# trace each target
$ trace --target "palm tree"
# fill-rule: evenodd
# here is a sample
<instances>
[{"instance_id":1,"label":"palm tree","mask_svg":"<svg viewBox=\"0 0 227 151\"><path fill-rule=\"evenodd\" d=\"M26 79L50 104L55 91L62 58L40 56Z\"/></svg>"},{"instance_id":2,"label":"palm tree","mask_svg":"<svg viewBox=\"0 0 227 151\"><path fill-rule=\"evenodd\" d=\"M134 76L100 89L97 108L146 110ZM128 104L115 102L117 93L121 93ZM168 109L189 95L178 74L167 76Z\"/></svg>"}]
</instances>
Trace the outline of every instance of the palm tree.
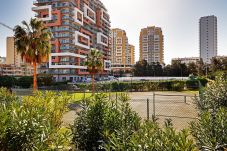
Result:
<instances>
[{"instance_id":1,"label":"palm tree","mask_svg":"<svg viewBox=\"0 0 227 151\"><path fill-rule=\"evenodd\" d=\"M94 84L95 74L96 74L103 69L103 59L102 55L99 50L95 49L91 49L91 50L87 57L85 64L87 67L89 72L92 76L92 94L94 95L95 86Z\"/></svg>"},{"instance_id":2,"label":"palm tree","mask_svg":"<svg viewBox=\"0 0 227 151\"><path fill-rule=\"evenodd\" d=\"M51 45L50 41L52 36L51 32L45 26L43 22L37 19L31 19L29 23L29 24L25 21L22 22L22 26L19 25L15 26L14 30L15 44L17 51L21 56L22 60L25 60L26 63L28 63L32 64L34 68L33 81L33 90L35 91L37 88L37 64L41 63L47 60L51 50Z\"/></svg>"}]
</instances>

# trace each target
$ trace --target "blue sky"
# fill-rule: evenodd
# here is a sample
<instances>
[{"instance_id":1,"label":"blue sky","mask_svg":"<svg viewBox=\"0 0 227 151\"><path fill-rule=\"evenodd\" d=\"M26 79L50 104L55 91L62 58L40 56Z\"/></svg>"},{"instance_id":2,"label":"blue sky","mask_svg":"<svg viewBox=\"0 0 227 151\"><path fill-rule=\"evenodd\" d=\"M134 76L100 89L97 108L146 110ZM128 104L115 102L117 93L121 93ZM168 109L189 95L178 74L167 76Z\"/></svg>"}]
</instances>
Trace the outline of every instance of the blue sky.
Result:
<instances>
[{"instance_id":1,"label":"blue sky","mask_svg":"<svg viewBox=\"0 0 227 151\"><path fill-rule=\"evenodd\" d=\"M227 55L227 0L102 0L109 12L111 19L111 26L114 28L121 28L126 30L130 43L136 46L136 58L138 61L139 51L139 33L141 28L154 25L162 28L164 36L164 46L165 50L164 57L166 63L170 63L171 58L176 57L184 57L199 56L199 19L201 16L214 15L218 17L218 55ZM3 22L13 27L18 24L23 20L28 20L34 15L31 10L33 0L8 0L6 1L2 1L0 7L0 22ZM0 25L0 56L5 56L6 54L5 45L7 36L12 36L14 33Z\"/></svg>"}]
</instances>

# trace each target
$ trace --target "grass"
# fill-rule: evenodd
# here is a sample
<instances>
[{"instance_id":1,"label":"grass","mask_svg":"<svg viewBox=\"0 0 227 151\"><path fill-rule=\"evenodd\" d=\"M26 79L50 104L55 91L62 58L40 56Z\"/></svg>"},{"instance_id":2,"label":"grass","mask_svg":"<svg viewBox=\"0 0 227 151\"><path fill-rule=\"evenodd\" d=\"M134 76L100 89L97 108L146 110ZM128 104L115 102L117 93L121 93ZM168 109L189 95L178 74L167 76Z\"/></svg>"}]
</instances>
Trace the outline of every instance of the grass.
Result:
<instances>
[{"instance_id":1,"label":"grass","mask_svg":"<svg viewBox=\"0 0 227 151\"><path fill-rule=\"evenodd\" d=\"M91 98L92 97L92 93L73 93L72 96L73 100L78 101L79 101L85 98L86 99L87 98Z\"/></svg>"}]
</instances>

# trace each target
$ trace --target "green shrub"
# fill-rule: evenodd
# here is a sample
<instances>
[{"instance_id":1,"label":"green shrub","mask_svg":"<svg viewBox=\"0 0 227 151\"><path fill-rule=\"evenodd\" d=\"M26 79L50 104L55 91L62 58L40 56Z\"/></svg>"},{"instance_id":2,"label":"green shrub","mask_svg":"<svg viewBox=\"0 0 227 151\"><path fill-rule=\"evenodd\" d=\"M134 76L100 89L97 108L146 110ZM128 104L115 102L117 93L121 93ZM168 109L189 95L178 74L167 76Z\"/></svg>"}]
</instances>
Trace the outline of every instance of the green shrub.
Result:
<instances>
[{"instance_id":1,"label":"green shrub","mask_svg":"<svg viewBox=\"0 0 227 151\"><path fill-rule=\"evenodd\" d=\"M17 82L16 78L8 76L0 76L0 87L4 87L9 88L15 86Z\"/></svg>"},{"instance_id":2,"label":"green shrub","mask_svg":"<svg viewBox=\"0 0 227 151\"><path fill-rule=\"evenodd\" d=\"M227 126L227 108L219 108L215 114L212 113L207 111L201 113L200 118L198 122L192 122L191 125L191 132L193 136L197 142L198 147L202 150L208 149L211 150L224 150L224 148L227 149L227 146L223 146L227 144L227 132L226 134Z\"/></svg>"},{"instance_id":3,"label":"green shrub","mask_svg":"<svg viewBox=\"0 0 227 151\"><path fill-rule=\"evenodd\" d=\"M54 76L45 74L43 75L39 75L37 79L37 83L39 87L44 86L49 86L53 85L53 77Z\"/></svg>"},{"instance_id":4,"label":"green shrub","mask_svg":"<svg viewBox=\"0 0 227 151\"><path fill-rule=\"evenodd\" d=\"M187 89L192 90L198 90L199 88L199 81L197 80L188 80L187 79L186 84Z\"/></svg>"},{"instance_id":5,"label":"green shrub","mask_svg":"<svg viewBox=\"0 0 227 151\"><path fill-rule=\"evenodd\" d=\"M156 82L145 82L146 87L147 91L156 91L158 88L158 83Z\"/></svg>"},{"instance_id":6,"label":"green shrub","mask_svg":"<svg viewBox=\"0 0 227 151\"><path fill-rule=\"evenodd\" d=\"M172 82L168 81L162 81L164 82L159 82L159 90L166 90L171 91L172 89Z\"/></svg>"},{"instance_id":7,"label":"green shrub","mask_svg":"<svg viewBox=\"0 0 227 151\"><path fill-rule=\"evenodd\" d=\"M33 77L28 76L25 76L21 77L18 79L17 86L24 88L30 88L32 86L33 82Z\"/></svg>"},{"instance_id":8,"label":"green shrub","mask_svg":"<svg viewBox=\"0 0 227 151\"><path fill-rule=\"evenodd\" d=\"M134 131L138 129L140 122L140 118L136 113L132 111L127 102L128 100L127 96L121 95L119 102L113 101L109 101L105 95L101 94L97 95L93 98L94 99L83 102L83 110L79 113L77 118L75 120L74 125L72 129L73 133L73 142L76 148L78 148L81 150L97 150L104 143L108 142L108 136L114 133L118 130L127 130L127 135L131 135Z\"/></svg>"},{"instance_id":9,"label":"green shrub","mask_svg":"<svg viewBox=\"0 0 227 151\"><path fill-rule=\"evenodd\" d=\"M105 150L110 151L114 150L116 151L121 150L132 151L130 150L143 151L150 151L154 150L167 151L173 150L174 151L191 151L196 150L196 146L194 145L193 140L189 138L189 134L187 130L183 130L180 132L176 132L169 121L166 122L164 128L160 128L157 122L155 121L148 121L143 123L138 131L134 131L132 135L125 135L125 131L118 131L109 136L109 141L108 143L103 145L105 149Z\"/></svg>"},{"instance_id":10,"label":"green shrub","mask_svg":"<svg viewBox=\"0 0 227 151\"><path fill-rule=\"evenodd\" d=\"M203 77L198 77L197 79L204 88L206 86L208 82L207 78Z\"/></svg>"},{"instance_id":11,"label":"green shrub","mask_svg":"<svg viewBox=\"0 0 227 151\"><path fill-rule=\"evenodd\" d=\"M177 82L172 83L172 90L175 91L183 91L184 89L185 82L181 81L177 81L179 82L175 81Z\"/></svg>"},{"instance_id":12,"label":"green shrub","mask_svg":"<svg viewBox=\"0 0 227 151\"><path fill-rule=\"evenodd\" d=\"M58 94L50 92L42 93L37 92L34 96L24 97L21 100L13 95L6 91L8 90L1 89L0 94L1 103L0 108L0 150L7 151L13 151L36 150L57 150L61 149L63 150L67 149L70 145L70 130L61 126L61 121L62 117L66 110L66 105L70 99L67 95L62 93ZM2 100L3 98L7 98L7 106L6 101Z\"/></svg>"},{"instance_id":13,"label":"green shrub","mask_svg":"<svg viewBox=\"0 0 227 151\"><path fill-rule=\"evenodd\" d=\"M197 122L192 122L191 125L191 132L196 141L199 148L199 149L204 150L215 150L219 151L226 150L227 148L226 143L227 145L227 132L226 134L227 126L227 96L226 98L227 90L227 82L225 79L224 75L219 75L221 76L216 77L214 82L209 84L203 91L200 95L200 97L197 101L198 107L200 110L200 114L199 121Z\"/></svg>"}]
</instances>

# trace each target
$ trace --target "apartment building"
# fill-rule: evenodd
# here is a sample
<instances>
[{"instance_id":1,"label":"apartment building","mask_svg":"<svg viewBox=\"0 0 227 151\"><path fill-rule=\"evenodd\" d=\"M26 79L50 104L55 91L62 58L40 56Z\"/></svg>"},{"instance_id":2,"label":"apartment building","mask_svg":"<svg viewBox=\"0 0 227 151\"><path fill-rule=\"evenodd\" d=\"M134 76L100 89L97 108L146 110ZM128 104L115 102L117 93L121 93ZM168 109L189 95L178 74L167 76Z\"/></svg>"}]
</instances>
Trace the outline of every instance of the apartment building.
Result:
<instances>
[{"instance_id":1,"label":"apartment building","mask_svg":"<svg viewBox=\"0 0 227 151\"><path fill-rule=\"evenodd\" d=\"M150 63L155 62L159 62L160 64L164 64L164 37L162 33L162 29L160 27L150 26L151 27L144 28L141 30L140 35L140 61L145 60L150 64Z\"/></svg>"},{"instance_id":2,"label":"apartment building","mask_svg":"<svg viewBox=\"0 0 227 151\"><path fill-rule=\"evenodd\" d=\"M31 8L36 13L36 17L45 22L46 26L50 29L53 34L52 42L52 48L48 63L41 65L39 71L47 73L52 74L56 81L62 81L69 80L74 82L83 80L85 78L89 75L87 68L84 64L85 59L91 48L95 48L99 50L103 55L103 62L104 66L103 70L99 75L106 75L110 72L111 68L111 64L110 57L111 54L110 49L109 37L110 31L110 18L104 5L100 0L38 0L34 2L35 7Z\"/></svg>"},{"instance_id":3,"label":"apartment building","mask_svg":"<svg viewBox=\"0 0 227 151\"><path fill-rule=\"evenodd\" d=\"M196 63L201 60L200 59L199 57L186 57L184 58L174 58L173 57L172 62L177 61L182 62L180 63L185 63L187 65L191 63Z\"/></svg>"},{"instance_id":4,"label":"apartment building","mask_svg":"<svg viewBox=\"0 0 227 151\"><path fill-rule=\"evenodd\" d=\"M131 44L129 44L129 53L128 51L129 55L128 58L128 62L131 63L132 67L135 63L135 46Z\"/></svg>"},{"instance_id":5,"label":"apartment building","mask_svg":"<svg viewBox=\"0 0 227 151\"><path fill-rule=\"evenodd\" d=\"M22 60L21 56L17 51L15 47L14 41L14 37L7 37L6 42L6 56L5 63L2 63L0 67L0 75L15 76L32 76L33 72L33 68L30 64L26 63Z\"/></svg>"},{"instance_id":6,"label":"apartment building","mask_svg":"<svg viewBox=\"0 0 227 151\"><path fill-rule=\"evenodd\" d=\"M33 68L30 66L22 65L19 67L13 64L0 64L0 76L32 76L33 74Z\"/></svg>"},{"instance_id":7,"label":"apartment building","mask_svg":"<svg viewBox=\"0 0 227 151\"><path fill-rule=\"evenodd\" d=\"M111 37L111 45L112 43L111 51L112 49L111 53L112 71L115 72L119 72L120 70L125 71L131 71L135 61L135 48L134 46L129 44L128 42L128 38L126 33L124 30L117 28L113 29L112 28Z\"/></svg>"},{"instance_id":8,"label":"apartment building","mask_svg":"<svg viewBox=\"0 0 227 151\"><path fill-rule=\"evenodd\" d=\"M199 22L200 32L200 57L203 61L206 64L210 64L212 58L217 56L217 17L215 16L204 16L206 17L201 17Z\"/></svg>"},{"instance_id":9,"label":"apartment building","mask_svg":"<svg viewBox=\"0 0 227 151\"><path fill-rule=\"evenodd\" d=\"M23 64L24 64L21 58L21 55L17 53L14 42L14 37L7 37L6 42L6 64L10 65L14 65L18 67L19 67Z\"/></svg>"}]
</instances>

